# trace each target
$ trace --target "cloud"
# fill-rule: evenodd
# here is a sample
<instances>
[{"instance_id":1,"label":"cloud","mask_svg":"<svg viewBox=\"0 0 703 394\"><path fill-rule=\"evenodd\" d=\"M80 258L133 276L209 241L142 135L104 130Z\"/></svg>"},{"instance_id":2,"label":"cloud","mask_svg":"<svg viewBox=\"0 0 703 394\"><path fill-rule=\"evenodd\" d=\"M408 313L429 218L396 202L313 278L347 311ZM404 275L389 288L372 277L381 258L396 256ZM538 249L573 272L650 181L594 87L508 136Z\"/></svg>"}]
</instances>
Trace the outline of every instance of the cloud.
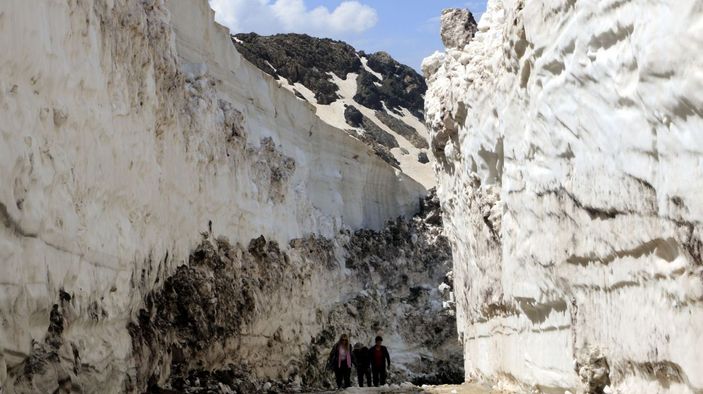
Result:
<instances>
[{"instance_id":1,"label":"cloud","mask_svg":"<svg viewBox=\"0 0 703 394\"><path fill-rule=\"evenodd\" d=\"M211 7L216 11L216 20L229 28L233 33L244 32L255 32L261 34L269 34L293 32L324 36L336 36L361 33L375 26L378 22L378 16L375 9L356 1L344 1L334 10L321 6L309 10L304 0L209 0Z\"/></svg>"}]
</instances>

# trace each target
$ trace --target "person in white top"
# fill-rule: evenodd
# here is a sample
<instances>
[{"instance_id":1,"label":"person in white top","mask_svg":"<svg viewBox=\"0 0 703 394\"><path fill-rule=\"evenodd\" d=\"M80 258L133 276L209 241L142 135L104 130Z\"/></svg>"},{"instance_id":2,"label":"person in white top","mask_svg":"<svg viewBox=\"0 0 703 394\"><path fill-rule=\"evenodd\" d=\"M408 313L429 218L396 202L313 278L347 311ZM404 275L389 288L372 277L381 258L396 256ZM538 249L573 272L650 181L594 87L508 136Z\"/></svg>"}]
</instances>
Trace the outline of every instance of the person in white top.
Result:
<instances>
[{"instance_id":1,"label":"person in white top","mask_svg":"<svg viewBox=\"0 0 703 394\"><path fill-rule=\"evenodd\" d=\"M342 334L338 342L336 343L331 352L328 361L328 366L335 372L335 378L338 389L347 388L351 386L351 370L353 362L353 355L348 337L346 334Z\"/></svg>"}]
</instances>

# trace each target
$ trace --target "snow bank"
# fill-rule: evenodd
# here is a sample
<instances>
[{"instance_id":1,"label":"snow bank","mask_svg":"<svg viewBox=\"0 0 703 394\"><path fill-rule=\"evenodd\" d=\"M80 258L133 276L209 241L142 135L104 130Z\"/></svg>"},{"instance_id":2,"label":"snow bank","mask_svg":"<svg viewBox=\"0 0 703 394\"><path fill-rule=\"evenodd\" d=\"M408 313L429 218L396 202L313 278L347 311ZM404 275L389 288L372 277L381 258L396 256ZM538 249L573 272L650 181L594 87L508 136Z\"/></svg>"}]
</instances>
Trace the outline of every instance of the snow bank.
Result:
<instances>
[{"instance_id":1,"label":"snow bank","mask_svg":"<svg viewBox=\"0 0 703 394\"><path fill-rule=\"evenodd\" d=\"M671 0L654 2L546 0L491 0L470 44L450 35L470 36L476 29L472 26L443 28L454 47L425 59L424 69L430 86L425 106L439 168L439 193L445 213L445 226L453 243L455 285L459 334L464 344L467 377L516 381L529 386L598 392L608 384L621 393L687 393L703 391L703 337L699 336L703 323L703 262L701 258L703 231L703 67L703 9L697 0ZM462 20L459 12L445 20Z\"/></svg>"},{"instance_id":2,"label":"snow bank","mask_svg":"<svg viewBox=\"0 0 703 394\"><path fill-rule=\"evenodd\" d=\"M22 373L44 377L33 382L35 391L51 391L78 373L83 365L83 390L131 391L134 373L128 322L135 320L147 293L161 285L201 241L201 232L227 236L232 242L247 243L261 234L286 246L289 240L315 234L331 237L346 228L381 228L386 219L414 213L426 189L371 154L366 146L319 120L311 109L238 55L225 28L215 24L206 0L133 1L111 0L70 2L9 0L0 3L0 222L0 387L26 363L48 355L76 368L46 370L40 362ZM59 335L64 346L52 341Z\"/></svg>"}]
</instances>

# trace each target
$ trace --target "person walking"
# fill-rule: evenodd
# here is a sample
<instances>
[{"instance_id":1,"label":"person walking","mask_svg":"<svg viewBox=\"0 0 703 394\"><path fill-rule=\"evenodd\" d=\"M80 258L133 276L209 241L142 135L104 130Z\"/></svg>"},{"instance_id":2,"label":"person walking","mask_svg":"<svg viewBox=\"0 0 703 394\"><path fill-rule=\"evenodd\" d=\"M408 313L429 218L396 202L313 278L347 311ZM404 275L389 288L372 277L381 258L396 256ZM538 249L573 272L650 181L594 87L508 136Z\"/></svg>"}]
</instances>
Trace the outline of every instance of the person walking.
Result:
<instances>
[{"instance_id":1,"label":"person walking","mask_svg":"<svg viewBox=\"0 0 703 394\"><path fill-rule=\"evenodd\" d=\"M353 354L356 368L359 387L364 387L364 376L366 379L366 386L371 387L372 383L371 378L370 361L369 348L360 343L356 343L354 346Z\"/></svg>"},{"instance_id":2,"label":"person walking","mask_svg":"<svg viewBox=\"0 0 703 394\"><path fill-rule=\"evenodd\" d=\"M333 370L335 374L335 378L338 389L347 388L351 386L351 381L352 351L347 334L342 334L338 342L336 343L331 352L328 360L328 364Z\"/></svg>"},{"instance_id":3,"label":"person walking","mask_svg":"<svg viewBox=\"0 0 703 394\"><path fill-rule=\"evenodd\" d=\"M387 370L390 366L391 363L389 353L386 347L382 345L383 338L381 336L377 336L375 340L375 346L371 348L370 353L372 376L373 374L373 385L376 387L386 384Z\"/></svg>"}]
</instances>

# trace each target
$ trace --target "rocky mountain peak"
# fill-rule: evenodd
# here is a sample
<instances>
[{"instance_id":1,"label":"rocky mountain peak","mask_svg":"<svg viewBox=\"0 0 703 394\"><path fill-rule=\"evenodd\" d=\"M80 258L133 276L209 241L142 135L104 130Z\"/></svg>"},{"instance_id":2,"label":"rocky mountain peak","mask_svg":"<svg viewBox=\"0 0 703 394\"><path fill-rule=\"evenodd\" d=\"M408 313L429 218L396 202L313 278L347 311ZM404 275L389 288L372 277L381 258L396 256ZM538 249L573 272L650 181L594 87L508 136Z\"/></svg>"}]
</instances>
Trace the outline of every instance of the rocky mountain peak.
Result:
<instances>
[{"instance_id":1,"label":"rocky mountain peak","mask_svg":"<svg viewBox=\"0 0 703 394\"><path fill-rule=\"evenodd\" d=\"M424 97L427 87L423 77L410 67L399 63L386 52L377 52L368 56L362 51L359 56L368 60L366 65L372 70L360 70L364 75L369 75L372 80L376 77L376 82L381 82L381 87L376 83L364 83L359 85L359 89L354 99L359 103L375 109L382 109L382 101L389 109L396 110L403 107L408 109L420 119L424 119ZM376 74L371 71L381 74L382 78L378 79Z\"/></svg>"},{"instance_id":2,"label":"rocky mountain peak","mask_svg":"<svg viewBox=\"0 0 703 394\"><path fill-rule=\"evenodd\" d=\"M318 38L303 34L280 34L269 36L261 36L255 33L235 34L232 39L238 51L248 60L267 73L275 77L282 77L292 84L299 82L314 92L318 104L326 105L338 100L338 87L333 83L329 73L333 73L344 81L349 73L364 74L367 78L362 77L354 100L358 103L376 109L382 109L382 101L391 109L399 111L401 107L406 108L419 118L424 118L424 96L427 86L422 76L410 67L399 63L386 52L378 52L370 54L355 49L347 43L326 38Z\"/></svg>"},{"instance_id":3,"label":"rocky mountain peak","mask_svg":"<svg viewBox=\"0 0 703 394\"><path fill-rule=\"evenodd\" d=\"M280 34L272 36L261 36L255 33L233 35L233 40L238 51L248 60L265 72L274 77L282 77L292 84L301 83L315 93L315 98L319 104L330 104L339 98L337 85L332 82L331 78L328 74L333 73L342 79L346 79L346 74L360 70L362 65L355 49L344 42L317 38L302 34Z\"/></svg>"}]
</instances>

